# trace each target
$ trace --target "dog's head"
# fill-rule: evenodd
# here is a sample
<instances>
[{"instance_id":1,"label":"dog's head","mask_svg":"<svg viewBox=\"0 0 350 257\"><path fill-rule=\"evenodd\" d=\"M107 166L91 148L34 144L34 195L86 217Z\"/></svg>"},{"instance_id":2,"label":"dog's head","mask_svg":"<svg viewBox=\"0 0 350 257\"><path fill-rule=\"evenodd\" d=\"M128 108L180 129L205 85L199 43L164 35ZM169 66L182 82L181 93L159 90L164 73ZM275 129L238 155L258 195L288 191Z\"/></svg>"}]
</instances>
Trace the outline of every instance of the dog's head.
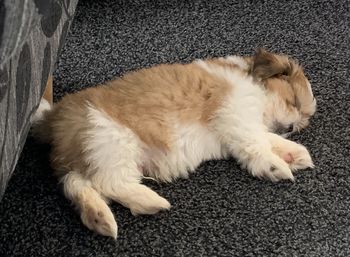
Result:
<instances>
[{"instance_id":1,"label":"dog's head","mask_svg":"<svg viewBox=\"0 0 350 257\"><path fill-rule=\"evenodd\" d=\"M302 68L296 61L284 55L279 55L259 49L252 59L251 72L254 78L262 83L266 89L267 101L264 116L264 122L271 131L283 134L289 132L294 132L299 131L308 125L310 117L315 113L316 107L316 101L313 95L310 83L306 77Z\"/></svg>"}]
</instances>

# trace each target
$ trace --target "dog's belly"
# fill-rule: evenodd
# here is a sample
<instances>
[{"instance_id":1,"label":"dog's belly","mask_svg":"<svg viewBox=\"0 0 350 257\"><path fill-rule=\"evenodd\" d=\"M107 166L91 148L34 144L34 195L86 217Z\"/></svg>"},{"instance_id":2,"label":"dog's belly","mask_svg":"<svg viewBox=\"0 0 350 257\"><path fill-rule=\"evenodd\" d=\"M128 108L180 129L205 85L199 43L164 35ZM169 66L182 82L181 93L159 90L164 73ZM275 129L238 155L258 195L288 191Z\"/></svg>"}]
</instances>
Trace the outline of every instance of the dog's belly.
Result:
<instances>
[{"instance_id":1,"label":"dog's belly","mask_svg":"<svg viewBox=\"0 0 350 257\"><path fill-rule=\"evenodd\" d=\"M225 157L227 152L215 134L199 124L193 124L189 125L182 125L177 127L174 131L176 131L175 139L170 151L165 152L160 150L149 149L145 149L144 154L144 158L142 166L145 176L151 176L159 180L166 181L170 181L178 177L187 177L189 172L194 171L203 161L213 159L219 159Z\"/></svg>"}]
</instances>

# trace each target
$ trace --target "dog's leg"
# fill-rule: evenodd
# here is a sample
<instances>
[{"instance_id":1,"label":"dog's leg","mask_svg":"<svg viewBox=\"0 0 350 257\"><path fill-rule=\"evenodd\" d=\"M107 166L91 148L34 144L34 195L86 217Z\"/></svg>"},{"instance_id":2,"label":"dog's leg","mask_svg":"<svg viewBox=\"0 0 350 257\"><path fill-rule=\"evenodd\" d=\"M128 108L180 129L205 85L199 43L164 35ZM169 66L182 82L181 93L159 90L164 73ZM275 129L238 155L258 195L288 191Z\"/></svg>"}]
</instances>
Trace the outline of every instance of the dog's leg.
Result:
<instances>
[{"instance_id":1,"label":"dog's leg","mask_svg":"<svg viewBox=\"0 0 350 257\"><path fill-rule=\"evenodd\" d=\"M294 142L272 133L269 133L268 136L270 142L272 146L272 151L278 155L286 161L289 165L289 166L293 171L303 169L309 168L313 168L314 166L312 159L307 149L302 145Z\"/></svg>"},{"instance_id":2,"label":"dog's leg","mask_svg":"<svg viewBox=\"0 0 350 257\"><path fill-rule=\"evenodd\" d=\"M135 216L141 214L154 214L162 210L166 210L170 208L170 203L164 198L160 196L155 192L148 187L144 185L137 183L125 183L127 184L115 186L112 191L103 190L103 192L107 197L112 199L117 202L130 209L131 213Z\"/></svg>"},{"instance_id":3,"label":"dog's leg","mask_svg":"<svg viewBox=\"0 0 350 257\"><path fill-rule=\"evenodd\" d=\"M79 209L81 217L83 224L87 226L91 230L96 231L97 233L115 238L117 237L117 225L113 215L110 209L107 204L98 192L91 186L91 182L82 177L78 172L72 171L63 176L62 179L63 187L65 196L72 201L75 206Z\"/></svg>"},{"instance_id":4,"label":"dog's leg","mask_svg":"<svg viewBox=\"0 0 350 257\"><path fill-rule=\"evenodd\" d=\"M110 169L105 169L94 174L91 178L93 186L104 196L117 202L130 209L133 215L142 214L154 214L161 210L169 209L170 205L168 201L146 186L141 184L140 183L142 175L136 164L136 160L132 159L132 153L125 155L124 160ZM122 148L126 150L127 146Z\"/></svg>"},{"instance_id":5,"label":"dog's leg","mask_svg":"<svg viewBox=\"0 0 350 257\"><path fill-rule=\"evenodd\" d=\"M104 114L97 110L90 109L90 122L94 125L91 130L92 137L87 138L85 143L87 150L85 156L86 162L95 169L90 176L93 187L104 196L114 200L129 208L133 214L154 214L160 210L170 208L169 202L147 187L140 184L143 173L139 170L140 162L143 152L140 141L136 135L129 129L121 125L116 121L112 120Z\"/></svg>"},{"instance_id":6,"label":"dog's leg","mask_svg":"<svg viewBox=\"0 0 350 257\"><path fill-rule=\"evenodd\" d=\"M272 146L268 138L268 133L263 126L257 124L253 126L242 128L236 123L230 122L235 120L233 119L225 119L230 121L223 126L222 120L216 128L219 137L230 153L236 158L243 168L246 168L253 176L260 177L265 177L273 181L278 181L282 179L288 179L293 181L294 179L292 172L288 164L279 156L272 151Z\"/></svg>"},{"instance_id":7,"label":"dog's leg","mask_svg":"<svg viewBox=\"0 0 350 257\"><path fill-rule=\"evenodd\" d=\"M278 181L282 179L288 179L294 181L293 175L289 166L285 161L272 151L272 147L270 143L267 139L267 133L263 133L259 136L254 133L250 138L246 138L245 140L233 140L228 143L230 149L233 156L237 158L243 168L247 168L250 173L254 176L259 177L264 177L268 178L273 181ZM255 138L254 134L257 136Z\"/></svg>"}]
</instances>

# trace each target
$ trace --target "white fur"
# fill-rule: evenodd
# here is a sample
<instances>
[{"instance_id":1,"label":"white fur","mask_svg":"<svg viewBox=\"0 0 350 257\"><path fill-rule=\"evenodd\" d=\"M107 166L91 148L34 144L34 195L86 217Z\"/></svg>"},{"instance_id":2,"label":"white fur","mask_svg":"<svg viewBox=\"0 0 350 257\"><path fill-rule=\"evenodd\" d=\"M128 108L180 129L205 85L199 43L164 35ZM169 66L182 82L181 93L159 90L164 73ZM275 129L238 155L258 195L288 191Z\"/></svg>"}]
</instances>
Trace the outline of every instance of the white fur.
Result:
<instances>
[{"instance_id":1,"label":"white fur","mask_svg":"<svg viewBox=\"0 0 350 257\"><path fill-rule=\"evenodd\" d=\"M51 106L49 102L46 99L42 98L40 102L40 104L36 112L35 113L31 118L31 123L33 123L37 122L41 120L43 120L44 114L46 111L50 111L51 110Z\"/></svg>"},{"instance_id":2,"label":"white fur","mask_svg":"<svg viewBox=\"0 0 350 257\"><path fill-rule=\"evenodd\" d=\"M103 186L105 191L110 187L120 187L120 184L127 183L138 183L140 180L140 173L138 169L138 160L140 160L140 144L138 139L132 131L126 127L119 124L110 118L104 113L88 105L88 120L91 125L91 129L86 132L86 138L83 143L86 153L85 153L87 164L88 162L92 170L86 171L92 176L92 180L97 184Z\"/></svg>"},{"instance_id":3,"label":"white fur","mask_svg":"<svg viewBox=\"0 0 350 257\"><path fill-rule=\"evenodd\" d=\"M249 66L248 67L248 63L244 60L245 59L239 56L228 56L223 59L225 60L229 63L231 63L236 65L241 68L239 69L246 70L247 70Z\"/></svg>"},{"instance_id":4,"label":"white fur","mask_svg":"<svg viewBox=\"0 0 350 257\"><path fill-rule=\"evenodd\" d=\"M166 181L170 181L174 178L181 177L187 177L189 171L193 171L203 161L211 159L218 159L226 156L226 151L221 144L217 136L207 128L199 124L190 124L184 125L174 124L174 133L175 131L173 145L169 152L165 153L160 150L145 148L145 161L144 165L146 170L148 170L148 174L160 180Z\"/></svg>"}]
</instances>

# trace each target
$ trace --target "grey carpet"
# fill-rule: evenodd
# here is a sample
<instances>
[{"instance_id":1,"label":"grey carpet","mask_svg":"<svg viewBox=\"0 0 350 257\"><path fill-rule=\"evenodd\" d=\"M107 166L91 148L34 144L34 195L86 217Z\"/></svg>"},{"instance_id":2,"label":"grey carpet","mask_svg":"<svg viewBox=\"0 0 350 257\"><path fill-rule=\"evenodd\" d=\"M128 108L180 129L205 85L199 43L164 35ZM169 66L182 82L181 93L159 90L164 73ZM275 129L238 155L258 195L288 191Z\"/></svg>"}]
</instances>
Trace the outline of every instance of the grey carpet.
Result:
<instances>
[{"instance_id":1,"label":"grey carpet","mask_svg":"<svg viewBox=\"0 0 350 257\"><path fill-rule=\"evenodd\" d=\"M350 9L348 0L321 1L196 1L175 0L141 1L87 1L81 0L72 29L62 53L55 74L55 95L57 99L66 94L107 80L131 70L167 62L185 62L198 58L238 54L251 54L254 48L263 46L271 50L287 53L299 59L311 80L318 103L318 110L308 129L293 138L309 147L317 168L298 173L294 184L289 182L273 183L253 178L239 168L234 160L212 161L205 163L187 180L181 179L172 184L148 183L151 187L169 200L173 206L171 211L152 216L133 217L128 210L116 204L111 204L119 225L119 238L116 242L109 238L97 236L81 225L79 218L61 193L52 174L48 161L48 146L38 144L29 136L4 198L0 205L0 256L241 256L350 256L350 176L349 172L350 112L349 64L350 50L349 29Z\"/></svg>"}]
</instances>

